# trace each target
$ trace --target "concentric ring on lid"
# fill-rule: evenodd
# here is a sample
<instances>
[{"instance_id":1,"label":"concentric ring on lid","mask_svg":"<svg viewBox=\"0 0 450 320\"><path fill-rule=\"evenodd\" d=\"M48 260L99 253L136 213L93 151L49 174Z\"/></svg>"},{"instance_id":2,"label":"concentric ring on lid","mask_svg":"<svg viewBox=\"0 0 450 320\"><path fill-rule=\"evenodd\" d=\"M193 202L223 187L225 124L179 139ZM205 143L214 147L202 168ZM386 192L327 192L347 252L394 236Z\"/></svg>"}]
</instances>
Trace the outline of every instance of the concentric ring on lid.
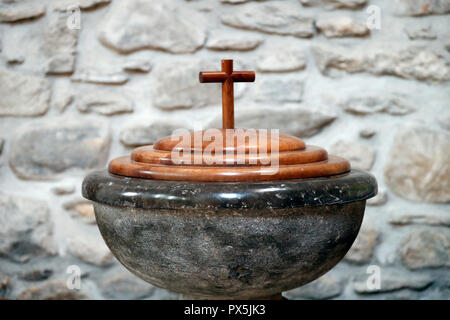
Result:
<instances>
[{"instance_id":1,"label":"concentric ring on lid","mask_svg":"<svg viewBox=\"0 0 450 320\"><path fill-rule=\"evenodd\" d=\"M350 163L345 159L334 156L328 156L327 152L322 148L314 146L306 146L301 139L272 131L249 129L210 129L203 131L187 132L162 138L152 146L145 146L134 149L130 156L118 158L111 161L109 165L109 171L115 174L133 177L167 180L206 181L258 181L307 178L340 174L350 170Z\"/></svg>"},{"instance_id":2,"label":"concentric ring on lid","mask_svg":"<svg viewBox=\"0 0 450 320\"><path fill-rule=\"evenodd\" d=\"M281 134L274 136L271 131L260 129L209 129L201 131L183 131L161 139L153 145L153 149L157 151L175 151L182 150L186 152L202 152L209 147L209 149L214 149L215 152L220 151L224 153L228 152L233 153L247 153L263 151L261 152L272 152L272 144L277 143L275 152L292 151L301 150L305 148L305 143L300 139L292 136Z\"/></svg>"}]
</instances>

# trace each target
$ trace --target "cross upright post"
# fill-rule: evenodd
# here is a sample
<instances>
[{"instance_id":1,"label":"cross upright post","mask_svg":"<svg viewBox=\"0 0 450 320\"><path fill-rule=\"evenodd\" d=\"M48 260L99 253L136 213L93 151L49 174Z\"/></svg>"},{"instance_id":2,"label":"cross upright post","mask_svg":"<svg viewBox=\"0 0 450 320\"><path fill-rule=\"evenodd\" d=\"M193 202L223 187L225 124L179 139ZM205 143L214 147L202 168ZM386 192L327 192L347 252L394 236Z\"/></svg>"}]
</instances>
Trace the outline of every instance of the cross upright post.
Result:
<instances>
[{"instance_id":1,"label":"cross upright post","mask_svg":"<svg viewBox=\"0 0 450 320\"><path fill-rule=\"evenodd\" d=\"M233 71L233 60L222 60L222 67L221 71L208 71L199 73L199 79L201 83L222 82L222 125L224 129L234 129L234 82L253 82L255 79L255 73L252 71Z\"/></svg>"}]
</instances>

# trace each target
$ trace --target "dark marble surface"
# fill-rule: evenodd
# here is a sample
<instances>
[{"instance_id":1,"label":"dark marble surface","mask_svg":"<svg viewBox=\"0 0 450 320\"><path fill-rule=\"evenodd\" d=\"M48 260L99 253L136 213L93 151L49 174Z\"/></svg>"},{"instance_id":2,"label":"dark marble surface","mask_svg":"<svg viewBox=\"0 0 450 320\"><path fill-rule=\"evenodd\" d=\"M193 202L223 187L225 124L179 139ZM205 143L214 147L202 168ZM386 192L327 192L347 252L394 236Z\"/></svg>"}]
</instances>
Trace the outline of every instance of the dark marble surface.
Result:
<instances>
[{"instance_id":1,"label":"dark marble surface","mask_svg":"<svg viewBox=\"0 0 450 320\"><path fill-rule=\"evenodd\" d=\"M149 209L241 209L293 208L342 204L357 201L365 200L377 194L377 183L375 178L367 172L355 170L345 174L318 178L255 182L194 182L172 181L132 178L112 174L105 170L90 173L83 181L82 192L84 197L96 202L118 207L127 207Z\"/></svg>"},{"instance_id":2,"label":"dark marble surface","mask_svg":"<svg viewBox=\"0 0 450 320\"><path fill-rule=\"evenodd\" d=\"M281 209L241 209L237 210L221 209L188 209L178 210L156 209L143 209L127 207L115 207L98 203L94 203L97 224L106 243L117 259L128 269L139 277L154 285L195 298L250 299L273 296L315 280L336 265L345 255L356 238L364 215L365 200L343 204Z\"/></svg>"},{"instance_id":3,"label":"dark marble surface","mask_svg":"<svg viewBox=\"0 0 450 320\"><path fill-rule=\"evenodd\" d=\"M197 298L254 298L272 296L307 283L327 272L343 258L357 236L364 215L365 201L377 193L377 184L374 176L356 169L346 174L324 178L302 179L259 182L185 182L130 178L111 174L104 170L91 173L84 180L82 190L84 197L94 201L97 224L106 243L118 260L133 273L154 285Z\"/></svg>"}]
</instances>

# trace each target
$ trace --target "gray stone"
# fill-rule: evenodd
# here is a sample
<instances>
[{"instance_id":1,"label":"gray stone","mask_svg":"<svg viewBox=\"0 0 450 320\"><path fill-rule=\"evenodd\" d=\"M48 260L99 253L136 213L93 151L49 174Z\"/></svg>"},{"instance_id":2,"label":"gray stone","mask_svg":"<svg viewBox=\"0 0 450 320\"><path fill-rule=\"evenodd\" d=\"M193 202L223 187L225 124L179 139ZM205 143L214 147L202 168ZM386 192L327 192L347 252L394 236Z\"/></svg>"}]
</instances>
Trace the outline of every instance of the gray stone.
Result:
<instances>
[{"instance_id":1,"label":"gray stone","mask_svg":"<svg viewBox=\"0 0 450 320\"><path fill-rule=\"evenodd\" d=\"M88 237L84 236L77 236L70 239L67 248L68 252L72 255L84 262L90 264L100 267L105 267L111 265L115 261L113 255L106 246L104 242L101 238Z\"/></svg>"},{"instance_id":2,"label":"gray stone","mask_svg":"<svg viewBox=\"0 0 450 320\"><path fill-rule=\"evenodd\" d=\"M67 27L68 14L54 10L53 9L49 14L44 32L44 41L42 49L47 58L46 67L46 73L51 74L61 74L72 73L74 70L76 58L76 51L78 40L78 34L79 30L75 29L71 29Z\"/></svg>"},{"instance_id":3,"label":"gray stone","mask_svg":"<svg viewBox=\"0 0 450 320\"><path fill-rule=\"evenodd\" d=\"M100 84L122 84L126 83L129 79L128 75L123 72L106 71L92 70L80 70L75 73L71 78L72 81L77 82L93 83Z\"/></svg>"},{"instance_id":4,"label":"gray stone","mask_svg":"<svg viewBox=\"0 0 450 320\"><path fill-rule=\"evenodd\" d=\"M41 285L37 286L31 286L17 295L17 300L71 300L90 299L87 295L83 293L79 290L73 289L69 289L65 281L57 280L45 282Z\"/></svg>"},{"instance_id":5,"label":"gray stone","mask_svg":"<svg viewBox=\"0 0 450 320\"><path fill-rule=\"evenodd\" d=\"M9 161L11 167L17 176L24 179L50 179L54 178L56 174L61 173L71 168L88 169L99 167L103 167L107 158L109 150L110 138L107 124L98 120L94 122L83 120L68 120L70 119L56 121L50 120L31 123L27 123L16 132L12 143Z\"/></svg>"},{"instance_id":6,"label":"gray stone","mask_svg":"<svg viewBox=\"0 0 450 320\"><path fill-rule=\"evenodd\" d=\"M437 35L436 34L433 30L430 24L429 26L425 27L417 27L405 29L406 34L407 34L409 39L412 40L433 40L437 39Z\"/></svg>"},{"instance_id":7,"label":"gray stone","mask_svg":"<svg viewBox=\"0 0 450 320\"><path fill-rule=\"evenodd\" d=\"M450 78L450 66L447 60L440 54L426 48L413 46L415 47L398 48L382 48L377 52L369 52L366 59L368 66L368 72L378 75L392 75L408 79L413 79L425 81L448 81Z\"/></svg>"},{"instance_id":8,"label":"gray stone","mask_svg":"<svg viewBox=\"0 0 450 320\"><path fill-rule=\"evenodd\" d=\"M345 98L340 101L339 104L346 112L359 115L365 115L377 113L387 113L393 115L406 115L416 110L406 96L398 93L392 93L366 94L362 96L357 94Z\"/></svg>"},{"instance_id":9,"label":"gray stone","mask_svg":"<svg viewBox=\"0 0 450 320\"><path fill-rule=\"evenodd\" d=\"M426 275L420 275L408 272L407 273L396 270L383 268L380 273L380 288L372 288L367 285L367 275L363 276L361 280L356 280L352 282L353 289L356 293L363 294L369 294L390 292L405 289L422 290L429 286L433 281L433 279Z\"/></svg>"},{"instance_id":10,"label":"gray stone","mask_svg":"<svg viewBox=\"0 0 450 320\"><path fill-rule=\"evenodd\" d=\"M351 17L343 16L339 16L337 17L320 18L316 22L316 26L319 32L323 34L328 38L355 37L361 37L368 36L371 32L364 21L357 21Z\"/></svg>"},{"instance_id":11,"label":"gray stone","mask_svg":"<svg viewBox=\"0 0 450 320\"><path fill-rule=\"evenodd\" d=\"M433 130L427 127L417 126L410 126L399 131L396 135L384 169L384 175L385 181L388 187L397 194L402 197L414 201L437 202L446 203L450 201L450 164L448 160L450 157L450 134L446 131Z\"/></svg>"},{"instance_id":12,"label":"gray stone","mask_svg":"<svg viewBox=\"0 0 450 320\"><path fill-rule=\"evenodd\" d=\"M367 0L300 0L303 6L319 6L324 7L329 10L338 9L358 9L366 5L367 4Z\"/></svg>"},{"instance_id":13,"label":"gray stone","mask_svg":"<svg viewBox=\"0 0 450 320\"><path fill-rule=\"evenodd\" d=\"M5 141L5 139L1 138L0 139L0 155L2 154Z\"/></svg>"},{"instance_id":14,"label":"gray stone","mask_svg":"<svg viewBox=\"0 0 450 320\"><path fill-rule=\"evenodd\" d=\"M333 76L343 72L351 73L366 72L377 75L391 75L408 79L414 79L424 81L446 81L450 79L450 66L443 56L429 49L418 46L394 46L390 44L361 48L347 48L325 44L311 46L314 54L316 62L321 72L326 75Z\"/></svg>"},{"instance_id":15,"label":"gray stone","mask_svg":"<svg viewBox=\"0 0 450 320\"><path fill-rule=\"evenodd\" d=\"M71 184L62 184L56 186L51 189L52 192L57 195L64 195L71 194L75 192L75 185Z\"/></svg>"},{"instance_id":16,"label":"gray stone","mask_svg":"<svg viewBox=\"0 0 450 320\"><path fill-rule=\"evenodd\" d=\"M44 255L51 255L55 253L53 241L53 225L50 218L50 211L46 203L40 200L18 196L9 195L0 193L0 227L0 255L8 258L13 261L24 262L35 256Z\"/></svg>"},{"instance_id":17,"label":"gray stone","mask_svg":"<svg viewBox=\"0 0 450 320\"><path fill-rule=\"evenodd\" d=\"M35 76L22 74L17 72L0 68L0 95L3 99L0 99L0 116L37 116L45 114L49 108L50 92L50 84L48 80Z\"/></svg>"},{"instance_id":18,"label":"gray stone","mask_svg":"<svg viewBox=\"0 0 450 320\"><path fill-rule=\"evenodd\" d=\"M134 108L134 103L131 99L128 94L118 90L96 89L82 91L78 96L76 106L79 111L87 113L92 112L104 115L112 115L133 112Z\"/></svg>"},{"instance_id":19,"label":"gray stone","mask_svg":"<svg viewBox=\"0 0 450 320\"><path fill-rule=\"evenodd\" d=\"M353 245L349 251L345 256L344 261L354 264L364 264L369 263L372 258L379 236L378 232L372 228L364 226L362 227Z\"/></svg>"},{"instance_id":20,"label":"gray stone","mask_svg":"<svg viewBox=\"0 0 450 320\"><path fill-rule=\"evenodd\" d=\"M359 135L361 138L368 139L372 138L376 133L377 132L373 129L367 128L366 129L362 129L359 133Z\"/></svg>"},{"instance_id":21,"label":"gray stone","mask_svg":"<svg viewBox=\"0 0 450 320\"><path fill-rule=\"evenodd\" d=\"M449 53L450 51L450 41L447 41L446 45L445 43L445 48Z\"/></svg>"},{"instance_id":22,"label":"gray stone","mask_svg":"<svg viewBox=\"0 0 450 320\"><path fill-rule=\"evenodd\" d=\"M251 1L265 1L263 0L221 0L222 3L231 4L240 4Z\"/></svg>"},{"instance_id":23,"label":"gray stone","mask_svg":"<svg viewBox=\"0 0 450 320\"><path fill-rule=\"evenodd\" d=\"M450 265L450 230L446 228L439 228L437 227L431 228L422 227L410 232L403 240L398 250L401 260L406 267L412 270L424 268L449 267Z\"/></svg>"},{"instance_id":24,"label":"gray stone","mask_svg":"<svg viewBox=\"0 0 450 320\"><path fill-rule=\"evenodd\" d=\"M74 94L71 89L67 86L57 85L56 82L53 86L52 90L53 92L52 96L51 103L52 108L57 110L61 113L63 113L66 109L74 100Z\"/></svg>"},{"instance_id":25,"label":"gray stone","mask_svg":"<svg viewBox=\"0 0 450 320\"><path fill-rule=\"evenodd\" d=\"M427 292L432 292L432 290L421 290L423 291L417 290L416 290L405 289L401 290L390 292L383 293L379 295L368 295L364 298L369 299L391 300L419 300L421 296L422 297L427 296Z\"/></svg>"},{"instance_id":26,"label":"gray stone","mask_svg":"<svg viewBox=\"0 0 450 320\"><path fill-rule=\"evenodd\" d=\"M219 32L214 32L208 36L208 40L206 46L207 49L221 51L229 50L238 51L245 51L252 50L258 47L264 41L262 37L257 35L239 33Z\"/></svg>"},{"instance_id":27,"label":"gray stone","mask_svg":"<svg viewBox=\"0 0 450 320\"><path fill-rule=\"evenodd\" d=\"M235 115L236 127L241 128L276 129L280 129L280 133L292 135L299 137L309 137L319 132L324 127L333 122L336 116L330 112L319 111L307 107L303 107L276 109L270 107L256 106L240 110ZM221 114L211 121L209 127L221 128Z\"/></svg>"},{"instance_id":28,"label":"gray stone","mask_svg":"<svg viewBox=\"0 0 450 320\"><path fill-rule=\"evenodd\" d=\"M106 275L102 281L100 282L99 287L104 297L108 299L141 299L146 297L152 294L155 290L154 286L142 280L129 272L125 270Z\"/></svg>"},{"instance_id":29,"label":"gray stone","mask_svg":"<svg viewBox=\"0 0 450 320\"><path fill-rule=\"evenodd\" d=\"M397 15L412 16L421 16L433 14L443 14L450 13L450 2L446 0L397 0L395 10Z\"/></svg>"},{"instance_id":30,"label":"gray stone","mask_svg":"<svg viewBox=\"0 0 450 320\"><path fill-rule=\"evenodd\" d=\"M305 53L303 49L292 46L286 46L282 47L275 48L259 56L257 63L257 69L262 72L285 72L301 70L305 69L306 65L306 57Z\"/></svg>"},{"instance_id":31,"label":"gray stone","mask_svg":"<svg viewBox=\"0 0 450 320\"><path fill-rule=\"evenodd\" d=\"M72 217L76 219L80 219L83 222L89 224L96 224L94 209L92 203L88 201L80 199L75 199L77 200L72 200L68 201L63 204L64 209L70 212Z\"/></svg>"},{"instance_id":32,"label":"gray stone","mask_svg":"<svg viewBox=\"0 0 450 320\"><path fill-rule=\"evenodd\" d=\"M74 6L75 6L83 10L96 8L96 7L108 4L112 1L110 0L56 0L58 1L53 0L53 1L52 5L57 9L62 11L66 11Z\"/></svg>"},{"instance_id":33,"label":"gray stone","mask_svg":"<svg viewBox=\"0 0 450 320\"><path fill-rule=\"evenodd\" d=\"M0 22L14 22L26 19L35 18L39 17L45 14L46 8L44 4L33 1L29 1L25 2L21 2L8 4L3 4L0 8Z\"/></svg>"},{"instance_id":34,"label":"gray stone","mask_svg":"<svg viewBox=\"0 0 450 320\"><path fill-rule=\"evenodd\" d=\"M34 269L30 271L21 272L18 276L21 280L28 281L41 281L46 280L52 276L53 272L53 270L49 269Z\"/></svg>"},{"instance_id":35,"label":"gray stone","mask_svg":"<svg viewBox=\"0 0 450 320\"><path fill-rule=\"evenodd\" d=\"M216 70L221 68L218 65L217 60L213 61L209 59L178 59L175 61L170 61L159 63L152 72L152 77L153 84L150 89L152 94L152 102L155 107L165 110L170 110L182 108L197 108L209 105L216 105L220 104L221 99L221 84L215 83L201 84L198 79L199 71ZM239 83L235 85L235 98L239 98L248 84ZM238 70L242 69L247 71L247 68L235 60L234 69Z\"/></svg>"},{"instance_id":36,"label":"gray stone","mask_svg":"<svg viewBox=\"0 0 450 320\"><path fill-rule=\"evenodd\" d=\"M129 60L125 62L123 66L123 70L127 71L148 73L152 69L152 65L150 61L141 59L142 60L136 59L132 59L134 60Z\"/></svg>"},{"instance_id":37,"label":"gray stone","mask_svg":"<svg viewBox=\"0 0 450 320\"><path fill-rule=\"evenodd\" d=\"M6 59L7 63L11 65L15 65L22 64L25 62L25 58L22 56L7 56Z\"/></svg>"},{"instance_id":38,"label":"gray stone","mask_svg":"<svg viewBox=\"0 0 450 320\"><path fill-rule=\"evenodd\" d=\"M426 211L400 211L396 210L391 212L389 218L389 223L393 225L399 226L415 224L419 224L443 226L450 226L450 215L448 212L437 209Z\"/></svg>"},{"instance_id":39,"label":"gray stone","mask_svg":"<svg viewBox=\"0 0 450 320\"><path fill-rule=\"evenodd\" d=\"M255 30L271 34L290 35L301 38L307 38L312 37L314 33L313 18L302 14L302 10L297 3L281 2L275 2L273 3L264 3L262 4L250 3L240 6L238 11L235 11L230 14L226 14L221 17L222 23L234 27L244 29Z\"/></svg>"},{"instance_id":40,"label":"gray stone","mask_svg":"<svg viewBox=\"0 0 450 320\"><path fill-rule=\"evenodd\" d=\"M374 148L368 145L355 142L348 142L340 140L329 148L329 153L335 155L343 157L350 161L352 168L367 170L367 171L371 169L375 160L376 154Z\"/></svg>"},{"instance_id":41,"label":"gray stone","mask_svg":"<svg viewBox=\"0 0 450 320\"><path fill-rule=\"evenodd\" d=\"M206 39L205 31L197 26L194 22L198 21L196 12L186 8L181 9L176 7L174 2L158 0L154 1L136 0L128 1L115 1L112 5L104 20L100 29L99 38L104 44L124 53L147 48L164 50L173 53L192 53L202 47Z\"/></svg>"},{"instance_id":42,"label":"gray stone","mask_svg":"<svg viewBox=\"0 0 450 320\"><path fill-rule=\"evenodd\" d=\"M120 142L126 146L131 147L136 147L140 146L153 144L163 137L170 136L174 130L182 128L173 124L161 123L155 123L148 126L145 125L131 126L122 130L120 133Z\"/></svg>"},{"instance_id":43,"label":"gray stone","mask_svg":"<svg viewBox=\"0 0 450 320\"><path fill-rule=\"evenodd\" d=\"M300 102L302 99L304 88L304 83L302 80L285 78L263 78L258 81L256 87L255 101L280 102Z\"/></svg>"},{"instance_id":44,"label":"gray stone","mask_svg":"<svg viewBox=\"0 0 450 320\"><path fill-rule=\"evenodd\" d=\"M367 202L366 202L368 206L379 206L383 205L387 203L388 197L386 191L382 190L379 190L376 196L372 198L367 200Z\"/></svg>"},{"instance_id":45,"label":"gray stone","mask_svg":"<svg viewBox=\"0 0 450 320\"><path fill-rule=\"evenodd\" d=\"M311 48L314 55L315 60L318 67L321 72L326 75L334 75L334 71L345 71L351 73L361 72L364 71L364 59L363 54L358 51L352 50L352 51L344 49L345 48L322 43L322 44L311 45L313 46Z\"/></svg>"},{"instance_id":46,"label":"gray stone","mask_svg":"<svg viewBox=\"0 0 450 320\"><path fill-rule=\"evenodd\" d=\"M206 2L197 2L198 4L196 7L197 11L201 12L202 13L206 13L210 12L214 10L214 7L215 3L213 2L208 1ZM192 0L188 0L186 1L190 1Z\"/></svg>"},{"instance_id":47,"label":"gray stone","mask_svg":"<svg viewBox=\"0 0 450 320\"><path fill-rule=\"evenodd\" d=\"M284 293L284 296L290 299L329 299L339 296L343 290L342 285L338 279L331 274L327 273L327 274L312 282L302 287Z\"/></svg>"}]
</instances>

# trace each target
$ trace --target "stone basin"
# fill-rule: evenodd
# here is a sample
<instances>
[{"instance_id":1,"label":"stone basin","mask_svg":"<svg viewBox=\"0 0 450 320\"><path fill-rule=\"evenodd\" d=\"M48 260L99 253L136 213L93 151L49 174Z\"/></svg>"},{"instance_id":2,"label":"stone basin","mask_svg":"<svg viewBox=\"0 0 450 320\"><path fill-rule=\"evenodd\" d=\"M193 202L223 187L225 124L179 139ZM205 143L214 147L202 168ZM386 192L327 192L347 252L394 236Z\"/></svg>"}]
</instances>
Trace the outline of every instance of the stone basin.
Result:
<instances>
[{"instance_id":1,"label":"stone basin","mask_svg":"<svg viewBox=\"0 0 450 320\"><path fill-rule=\"evenodd\" d=\"M326 177L267 181L219 182L191 182L144 179L116 175L104 170L91 173L84 179L82 192L84 197L93 201L97 223L105 242L116 257L128 270L151 284L194 298L207 299L252 299L280 297L282 292L301 286L316 279L334 267L345 255L352 245L359 231L363 218L366 199L373 197L377 192L377 183L373 176L361 170L352 170L348 173Z\"/></svg>"}]
</instances>

